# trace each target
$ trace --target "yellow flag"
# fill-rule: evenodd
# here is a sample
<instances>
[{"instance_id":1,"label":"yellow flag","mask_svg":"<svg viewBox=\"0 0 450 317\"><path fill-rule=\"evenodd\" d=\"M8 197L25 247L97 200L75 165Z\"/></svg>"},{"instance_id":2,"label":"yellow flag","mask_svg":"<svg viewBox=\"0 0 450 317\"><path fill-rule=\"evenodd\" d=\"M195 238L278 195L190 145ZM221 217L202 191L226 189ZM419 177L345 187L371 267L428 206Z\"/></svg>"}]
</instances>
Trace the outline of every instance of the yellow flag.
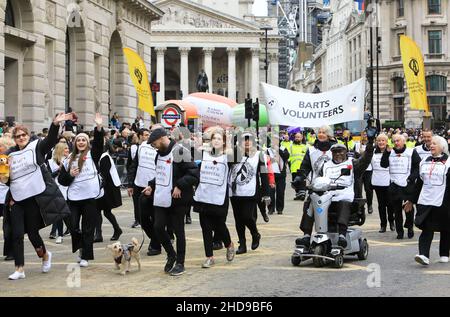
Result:
<instances>
[{"instance_id":1,"label":"yellow flag","mask_svg":"<svg viewBox=\"0 0 450 317\"><path fill-rule=\"evenodd\" d=\"M134 51L128 48L124 48L123 50L126 57L128 63L130 76L135 87L138 95L139 101L138 108L150 114L155 117L154 105L150 85L148 79L146 67L141 57Z\"/></svg>"},{"instance_id":2,"label":"yellow flag","mask_svg":"<svg viewBox=\"0 0 450 317\"><path fill-rule=\"evenodd\" d=\"M400 35L400 46L403 65L405 75L411 103L411 109L423 110L427 112L429 111L426 91L425 70L423 56L419 47L412 39L404 35Z\"/></svg>"}]
</instances>

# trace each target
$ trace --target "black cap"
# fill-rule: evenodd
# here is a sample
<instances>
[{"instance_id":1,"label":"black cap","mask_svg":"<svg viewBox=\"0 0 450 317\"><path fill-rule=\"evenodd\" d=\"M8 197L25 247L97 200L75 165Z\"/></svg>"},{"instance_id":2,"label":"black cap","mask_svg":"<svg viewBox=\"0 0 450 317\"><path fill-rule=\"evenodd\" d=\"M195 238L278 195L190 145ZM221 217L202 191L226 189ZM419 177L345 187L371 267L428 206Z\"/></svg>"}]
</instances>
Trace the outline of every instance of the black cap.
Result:
<instances>
[{"instance_id":1,"label":"black cap","mask_svg":"<svg viewBox=\"0 0 450 317\"><path fill-rule=\"evenodd\" d=\"M149 145L150 144L154 142L162 137L167 136L167 133L164 128L158 128L152 131L150 136L148 140Z\"/></svg>"}]
</instances>

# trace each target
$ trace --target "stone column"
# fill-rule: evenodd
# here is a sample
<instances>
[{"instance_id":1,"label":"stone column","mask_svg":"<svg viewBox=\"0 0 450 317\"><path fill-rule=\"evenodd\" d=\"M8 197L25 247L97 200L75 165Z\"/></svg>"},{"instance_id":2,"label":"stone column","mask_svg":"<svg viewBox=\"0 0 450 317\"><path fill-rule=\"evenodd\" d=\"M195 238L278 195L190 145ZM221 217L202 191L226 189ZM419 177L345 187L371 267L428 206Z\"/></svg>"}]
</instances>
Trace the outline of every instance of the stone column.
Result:
<instances>
[{"instance_id":1,"label":"stone column","mask_svg":"<svg viewBox=\"0 0 450 317\"><path fill-rule=\"evenodd\" d=\"M182 93L183 98L187 97L189 93L189 75L188 60L189 52L191 48L189 47L180 47L179 50L181 59L180 64L180 89Z\"/></svg>"},{"instance_id":2,"label":"stone column","mask_svg":"<svg viewBox=\"0 0 450 317\"><path fill-rule=\"evenodd\" d=\"M216 48L210 47L206 47L208 48L203 48L204 56L204 70L208 78L209 90L210 93L214 92L213 91L212 62L212 55L215 49Z\"/></svg>"},{"instance_id":3,"label":"stone column","mask_svg":"<svg viewBox=\"0 0 450 317\"><path fill-rule=\"evenodd\" d=\"M157 56L157 71L156 69L157 76L157 80L160 84L160 92L157 93L157 106L165 101L165 63L164 59L165 51L168 49L165 47L156 47L155 49Z\"/></svg>"},{"instance_id":4,"label":"stone column","mask_svg":"<svg viewBox=\"0 0 450 317\"><path fill-rule=\"evenodd\" d=\"M278 54L276 53L271 53L273 54L269 54L269 69L270 75L269 80L269 84L276 86L280 85L279 84L279 77L278 70L279 72L278 65Z\"/></svg>"},{"instance_id":5,"label":"stone column","mask_svg":"<svg viewBox=\"0 0 450 317\"><path fill-rule=\"evenodd\" d=\"M227 48L228 58L228 97L233 100L236 100L236 53L238 50L238 48Z\"/></svg>"},{"instance_id":6,"label":"stone column","mask_svg":"<svg viewBox=\"0 0 450 317\"><path fill-rule=\"evenodd\" d=\"M252 55L251 60L251 79L252 77L251 84L251 98L254 100L259 97L260 72L260 61L259 57L260 49L258 48L252 48L251 51Z\"/></svg>"}]
</instances>

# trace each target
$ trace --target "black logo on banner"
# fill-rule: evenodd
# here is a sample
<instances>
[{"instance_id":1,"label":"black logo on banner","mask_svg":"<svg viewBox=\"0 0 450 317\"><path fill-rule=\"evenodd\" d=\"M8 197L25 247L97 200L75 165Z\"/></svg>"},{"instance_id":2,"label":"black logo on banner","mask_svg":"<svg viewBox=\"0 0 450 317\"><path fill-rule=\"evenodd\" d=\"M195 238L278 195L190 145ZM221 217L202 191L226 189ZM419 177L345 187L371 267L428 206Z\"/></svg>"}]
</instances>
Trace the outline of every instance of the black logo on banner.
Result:
<instances>
[{"instance_id":1,"label":"black logo on banner","mask_svg":"<svg viewBox=\"0 0 450 317\"><path fill-rule=\"evenodd\" d=\"M413 71L415 76L418 76L420 70L419 69L419 64L417 60L413 58L412 58L409 63L409 68Z\"/></svg>"},{"instance_id":2,"label":"black logo on banner","mask_svg":"<svg viewBox=\"0 0 450 317\"><path fill-rule=\"evenodd\" d=\"M139 82L139 84L141 84L143 77L142 73L141 72L138 68L135 68L134 73L137 78Z\"/></svg>"}]
</instances>

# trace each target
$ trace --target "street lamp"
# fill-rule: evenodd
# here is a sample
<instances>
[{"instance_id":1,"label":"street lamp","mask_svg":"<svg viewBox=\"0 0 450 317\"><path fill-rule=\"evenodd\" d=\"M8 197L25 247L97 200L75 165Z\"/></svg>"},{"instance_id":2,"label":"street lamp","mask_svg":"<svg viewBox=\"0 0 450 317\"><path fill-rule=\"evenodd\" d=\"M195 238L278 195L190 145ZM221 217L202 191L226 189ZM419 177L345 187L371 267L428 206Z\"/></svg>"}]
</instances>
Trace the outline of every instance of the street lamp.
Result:
<instances>
[{"instance_id":1,"label":"street lamp","mask_svg":"<svg viewBox=\"0 0 450 317\"><path fill-rule=\"evenodd\" d=\"M267 84L268 80L268 31L272 30L274 29L270 26L264 26L259 28L261 29L259 30L264 30L265 32L265 68L264 66L265 72L265 81Z\"/></svg>"}]
</instances>

